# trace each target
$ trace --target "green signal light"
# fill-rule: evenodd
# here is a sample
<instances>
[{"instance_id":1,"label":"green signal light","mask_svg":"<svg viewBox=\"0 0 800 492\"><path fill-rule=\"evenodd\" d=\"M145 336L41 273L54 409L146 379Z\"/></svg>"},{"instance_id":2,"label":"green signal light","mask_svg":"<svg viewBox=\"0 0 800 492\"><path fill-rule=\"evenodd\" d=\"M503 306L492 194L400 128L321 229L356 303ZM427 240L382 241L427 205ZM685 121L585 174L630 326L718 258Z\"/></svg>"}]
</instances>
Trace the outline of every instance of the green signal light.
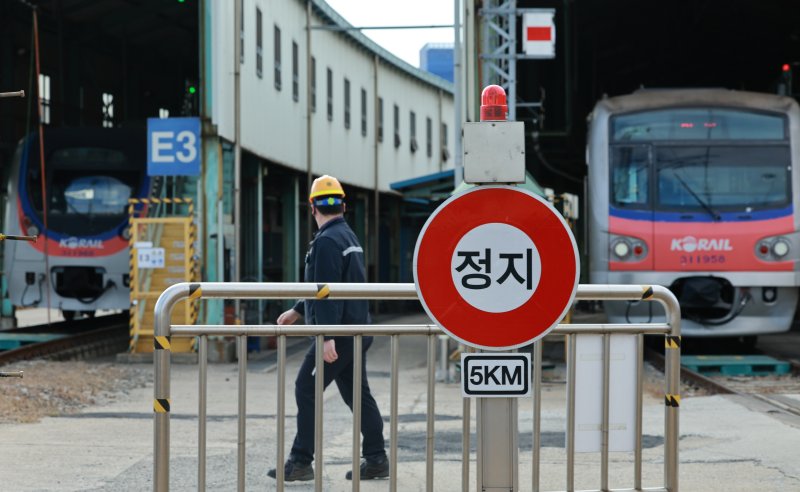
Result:
<instances>
[{"instance_id":1,"label":"green signal light","mask_svg":"<svg viewBox=\"0 0 800 492\"><path fill-rule=\"evenodd\" d=\"M188 90L190 94L195 94L196 92L196 87L194 86L190 86Z\"/></svg>"}]
</instances>

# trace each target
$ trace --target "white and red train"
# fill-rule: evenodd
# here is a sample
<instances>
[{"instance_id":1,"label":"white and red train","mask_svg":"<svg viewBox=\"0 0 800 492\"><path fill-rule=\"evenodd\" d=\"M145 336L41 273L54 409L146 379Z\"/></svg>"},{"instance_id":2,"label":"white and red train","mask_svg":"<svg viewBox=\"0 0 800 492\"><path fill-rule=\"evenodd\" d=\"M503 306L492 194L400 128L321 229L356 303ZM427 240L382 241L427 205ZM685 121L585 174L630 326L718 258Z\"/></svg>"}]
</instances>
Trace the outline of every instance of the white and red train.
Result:
<instances>
[{"instance_id":1,"label":"white and red train","mask_svg":"<svg viewBox=\"0 0 800 492\"><path fill-rule=\"evenodd\" d=\"M800 162L800 109L793 98L776 95L718 89L670 90L641 90L629 95L599 100L590 116L587 145L590 276L591 283L634 284L659 284L669 287L681 302L684 335L699 337L723 336L750 337L789 330L798 302L800 243L800 173L793 164ZM607 302L605 307L611 322L649 321L663 318L663 311L652 303Z\"/></svg>"},{"instance_id":2,"label":"white and red train","mask_svg":"<svg viewBox=\"0 0 800 492\"><path fill-rule=\"evenodd\" d=\"M5 270L8 280L9 297L16 307L49 307L61 309L66 319L70 319L78 313L91 314L100 309L129 309L128 198L145 197L149 190L149 180L146 174L145 134L143 129L104 128L46 128L44 132L45 177L41 174L39 134L33 134L22 140L15 153L8 183L8 203L5 220L6 232L10 234L39 235L38 242L5 241ZM44 182L47 220L46 229L42 192L42 178Z\"/></svg>"}]
</instances>

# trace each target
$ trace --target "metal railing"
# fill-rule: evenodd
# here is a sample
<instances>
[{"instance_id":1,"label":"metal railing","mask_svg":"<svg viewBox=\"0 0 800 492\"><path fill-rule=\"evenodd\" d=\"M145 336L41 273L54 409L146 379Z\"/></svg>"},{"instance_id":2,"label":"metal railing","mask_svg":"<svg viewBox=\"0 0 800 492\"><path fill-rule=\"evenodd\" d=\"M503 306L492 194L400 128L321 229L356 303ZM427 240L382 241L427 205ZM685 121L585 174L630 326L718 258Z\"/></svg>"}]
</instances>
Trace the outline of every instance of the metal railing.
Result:
<instances>
[{"instance_id":1,"label":"metal railing","mask_svg":"<svg viewBox=\"0 0 800 492\"><path fill-rule=\"evenodd\" d=\"M414 300L417 296L414 284L380 284L240 283L180 283L165 289L155 305L154 466L154 491L169 491L170 399L170 336L199 336L199 379L198 490L206 490L206 454L207 336L237 336L238 359L238 439L237 478L238 490L244 491L245 468L247 336L277 336L277 489L283 491L284 481L286 336L314 336L319 347L326 336L354 336L352 486L354 491L359 491L362 345L362 336L387 335L391 337L390 434L389 438L390 490L397 491L398 381L399 337L406 335L427 335L427 407L426 490L433 491L433 461L436 342L442 331L435 325L366 325L264 326L238 325L170 325L171 311L178 301L185 299L213 298L236 299L351 299ZM600 324L566 324L557 326L551 333L567 335L567 418L566 441L567 466L566 491L574 491L575 451L575 408L576 334L602 334L604 343L601 443L601 490L608 490L609 448L609 413L610 335L619 333L637 335L638 374L637 378L634 465L634 486L630 490L678 492L678 464L680 340L680 312L677 300L669 290L660 286L622 285L579 285L576 300L642 300L659 302L666 310L668 323ZM664 487L642 489L642 460L643 334L664 334L666 339L664 449ZM540 341L534 344L533 377L533 440L532 489L539 492L540 474L541 417L540 413L542 345ZM315 491L322 491L323 461L322 433L324 366L321 350L317 350L315 383ZM465 398L463 403L462 432L462 491L469 490L470 400Z\"/></svg>"}]
</instances>

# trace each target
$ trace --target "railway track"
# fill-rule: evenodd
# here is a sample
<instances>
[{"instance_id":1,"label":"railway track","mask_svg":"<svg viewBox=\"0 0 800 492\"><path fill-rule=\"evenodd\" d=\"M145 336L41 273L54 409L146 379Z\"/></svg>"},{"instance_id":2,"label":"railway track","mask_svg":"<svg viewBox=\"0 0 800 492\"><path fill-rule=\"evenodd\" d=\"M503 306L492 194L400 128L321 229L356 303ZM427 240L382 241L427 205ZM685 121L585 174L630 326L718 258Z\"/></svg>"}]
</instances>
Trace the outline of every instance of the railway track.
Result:
<instances>
[{"instance_id":1,"label":"railway track","mask_svg":"<svg viewBox=\"0 0 800 492\"><path fill-rule=\"evenodd\" d=\"M681 384L691 386L702 389L709 394L722 394L731 395L743 405L775 415L792 422L796 425L800 425L800 399L790 397L786 394L800 394L800 363L796 360L787 360L791 365L790 374L765 376L741 376L705 375L683 366L681 368ZM655 350L646 347L645 358L659 370L664 371L664 355ZM777 359L784 360L786 359L775 354L763 353Z\"/></svg>"},{"instance_id":2,"label":"railway track","mask_svg":"<svg viewBox=\"0 0 800 492\"><path fill-rule=\"evenodd\" d=\"M0 334L14 334L18 335L33 334L64 335L62 337L45 341L27 344L10 350L0 351L0 366L20 361L41 358L56 360L76 359L99 356L124 351L127 347L129 334L128 313L123 313L74 321L69 321L54 323L50 325L39 325L0 331Z\"/></svg>"}]
</instances>

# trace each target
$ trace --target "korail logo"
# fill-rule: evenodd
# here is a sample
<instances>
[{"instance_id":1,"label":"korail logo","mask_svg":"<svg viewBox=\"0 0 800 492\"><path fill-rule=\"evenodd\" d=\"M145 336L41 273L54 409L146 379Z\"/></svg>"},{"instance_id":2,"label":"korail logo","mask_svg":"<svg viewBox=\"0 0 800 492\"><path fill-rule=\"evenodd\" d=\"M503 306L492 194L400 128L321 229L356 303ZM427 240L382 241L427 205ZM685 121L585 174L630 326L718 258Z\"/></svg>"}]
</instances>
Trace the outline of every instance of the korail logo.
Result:
<instances>
[{"instance_id":1,"label":"korail logo","mask_svg":"<svg viewBox=\"0 0 800 492\"><path fill-rule=\"evenodd\" d=\"M104 249L103 241L99 239L89 239L73 237L65 238L60 240L59 245L61 248L74 249L82 248L99 249Z\"/></svg>"},{"instance_id":2,"label":"korail logo","mask_svg":"<svg viewBox=\"0 0 800 492\"><path fill-rule=\"evenodd\" d=\"M673 238L671 244L670 250L690 253L706 251L734 251L730 243L730 239L726 238L696 238L693 236L686 236L682 238Z\"/></svg>"}]
</instances>

